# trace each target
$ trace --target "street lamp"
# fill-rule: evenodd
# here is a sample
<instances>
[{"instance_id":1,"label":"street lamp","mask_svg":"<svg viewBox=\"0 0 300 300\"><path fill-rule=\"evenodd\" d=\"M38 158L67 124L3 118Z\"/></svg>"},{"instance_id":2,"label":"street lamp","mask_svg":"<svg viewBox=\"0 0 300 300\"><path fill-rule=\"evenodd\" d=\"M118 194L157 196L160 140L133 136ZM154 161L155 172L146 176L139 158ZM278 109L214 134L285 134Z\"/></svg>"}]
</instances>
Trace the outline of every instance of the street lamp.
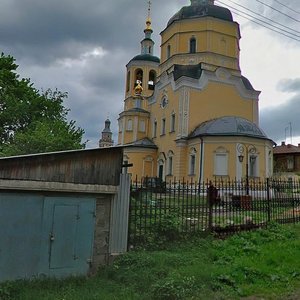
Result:
<instances>
[{"instance_id":1,"label":"street lamp","mask_svg":"<svg viewBox=\"0 0 300 300\"><path fill-rule=\"evenodd\" d=\"M239 143L237 146L237 150L239 154L238 158L240 163L242 163L244 158L244 153L245 151L246 159L246 194L248 197L249 193L249 159L251 164L254 164L256 160L256 156L254 154L258 153L257 152L257 150L255 146L251 144L249 144ZM249 153L250 155L250 160L249 157Z\"/></svg>"}]
</instances>

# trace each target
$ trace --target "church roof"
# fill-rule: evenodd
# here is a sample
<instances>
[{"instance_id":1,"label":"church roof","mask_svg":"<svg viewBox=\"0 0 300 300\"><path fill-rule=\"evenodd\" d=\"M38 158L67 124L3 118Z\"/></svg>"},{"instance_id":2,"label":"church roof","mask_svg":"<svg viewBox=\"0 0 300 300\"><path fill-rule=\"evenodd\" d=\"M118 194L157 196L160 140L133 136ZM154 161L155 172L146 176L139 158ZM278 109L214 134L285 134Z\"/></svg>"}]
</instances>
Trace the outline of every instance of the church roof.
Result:
<instances>
[{"instance_id":1,"label":"church roof","mask_svg":"<svg viewBox=\"0 0 300 300\"><path fill-rule=\"evenodd\" d=\"M176 81L181 77L185 76L186 77L197 79L199 79L201 77L202 71L201 62L200 64L194 65L181 65L175 64L174 67L173 77L174 75L174 81ZM244 86L247 90L255 91L255 90L250 82L246 77L242 76L241 75L241 79Z\"/></svg>"},{"instance_id":2,"label":"church roof","mask_svg":"<svg viewBox=\"0 0 300 300\"><path fill-rule=\"evenodd\" d=\"M151 61L153 62L160 63L160 59L157 57L153 55L147 54L141 54L139 55L138 55L134 57L130 60L130 62L133 61Z\"/></svg>"},{"instance_id":3,"label":"church roof","mask_svg":"<svg viewBox=\"0 0 300 300\"><path fill-rule=\"evenodd\" d=\"M245 136L258 138L263 139L268 139L265 133L254 123L246 119L240 117L232 116L227 116L218 118L201 123L190 135L189 138L192 138L200 136Z\"/></svg>"},{"instance_id":4,"label":"church roof","mask_svg":"<svg viewBox=\"0 0 300 300\"><path fill-rule=\"evenodd\" d=\"M179 79L180 77L184 76L196 79L199 79L202 73L201 64L195 65L181 65L175 64L174 67L174 74L173 72L174 79L175 81Z\"/></svg>"},{"instance_id":5,"label":"church roof","mask_svg":"<svg viewBox=\"0 0 300 300\"><path fill-rule=\"evenodd\" d=\"M229 9L222 7L221 7L214 5L192 5L190 6L186 6L180 9L180 11L175 14L169 21L167 25L168 26L170 26L173 22L185 19L189 19L205 17L208 16L220 19L227 21L233 22L233 18L231 13Z\"/></svg>"},{"instance_id":6,"label":"church roof","mask_svg":"<svg viewBox=\"0 0 300 300\"><path fill-rule=\"evenodd\" d=\"M251 90L253 91L255 90L250 82L246 77L242 76L241 75L242 81L244 85L247 90Z\"/></svg>"},{"instance_id":7,"label":"church roof","mask_svg":"<svg viewBox=\"0 0 300 300\"><path fill-rule=\"evenodd\" d=\"M148 138L143 138L145 139L138 140L132 143L123 145L124 147L128 147L132 146L135 147L139 147L152 148L157 149L157 146Z\"/></svg>"},{"instance_id":8,"label":"church roof","mask_svg":"<svg viewBox=\"0 0 300 300\"><path fill-rule=\"evenodd\" d=\"M129 112L138 112L150 114L148 113L150 112L141 108L133 108L126 111Z\"/></svg>"}]
</instances>

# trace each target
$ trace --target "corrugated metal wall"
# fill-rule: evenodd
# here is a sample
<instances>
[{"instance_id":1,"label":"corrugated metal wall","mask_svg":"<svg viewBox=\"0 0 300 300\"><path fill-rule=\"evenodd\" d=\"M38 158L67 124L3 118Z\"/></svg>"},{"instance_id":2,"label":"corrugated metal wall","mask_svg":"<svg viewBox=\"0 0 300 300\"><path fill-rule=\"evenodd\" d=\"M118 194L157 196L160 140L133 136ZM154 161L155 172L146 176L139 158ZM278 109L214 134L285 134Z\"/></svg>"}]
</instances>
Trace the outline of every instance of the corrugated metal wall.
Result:
<instances>
[{"instance_id":1,"label":"corrugated metal wall","mask_svg":"<svg viewBox=\"0 0 300 300\"><path fill-rule=\"evenodd\" d=\"M111 225L110 236L110 253L111 255L123 253L127 251L128 233L128 226L130 195L130 190L131 176L128 174L120 174L120 184L118 193L113 200L112 207Z\"/></svg>"}]
</instances>

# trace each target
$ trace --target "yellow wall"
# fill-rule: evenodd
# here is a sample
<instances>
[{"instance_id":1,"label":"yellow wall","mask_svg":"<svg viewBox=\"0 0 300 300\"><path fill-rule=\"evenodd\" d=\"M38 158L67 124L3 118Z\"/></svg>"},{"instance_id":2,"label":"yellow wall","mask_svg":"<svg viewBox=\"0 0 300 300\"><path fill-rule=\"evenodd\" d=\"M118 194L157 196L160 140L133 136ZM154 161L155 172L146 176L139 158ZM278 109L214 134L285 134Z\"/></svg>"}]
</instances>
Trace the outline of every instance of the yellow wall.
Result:
<instances>
[{"instance_id":1,"label":"yellow wall","mask_svg":"<svg viewBox=\"0 0 300 300\"><path fill-rule=\"evenodd\" d=\"M129 147L124 149L124 160L128 161L128 163L132 163L133 167L128 168L127 172L132 174L134 176L131 178L135 179L136 177L140 180L144 177L156 177L157 175L157 153L155 149L148 149L136 147Z\"/></svg>"},{"instance_id":2,"label":"yellow wall","mask_svg":"<svg viewBox=\"0 0 300 300\"><path fill-rule=\"evenodd\" d=\"M167 59L167 47L171 46L171 56L179 54L187 54L189 51L189 42L191 37L195 37L197 41L197 52L208 52L212 54L220 54L237 60L234 68L239 69L238 65L239 55L239 41L240 37L238 24L208 17L207 18L203 18L183 20L180 22L176 22L171 25L161 33L162 40L161 47L161 63L163 64ZM199 61L194 61L197 63L203 61L199 55ZM181 63L181 57L178 57L178 63ZM173 61L172 63L177 63Z\"/></svg>"},{"instance_id":3,"label":"yellow wall","mask_svg":"<svg viewBox=\"0 0 300 300\"><path fill-rule=\"evenodd\" d=\"M189 129L190 131L205 120L209 120L223 116L238 116L251 121L257 124L258 120L257 112L258 100L254 101L249 99L243 99L238 93L235 87L225 84L210 82L204 90L200 92L194 89L190 89L190 106Z\"/></svg>"}]
</instances>

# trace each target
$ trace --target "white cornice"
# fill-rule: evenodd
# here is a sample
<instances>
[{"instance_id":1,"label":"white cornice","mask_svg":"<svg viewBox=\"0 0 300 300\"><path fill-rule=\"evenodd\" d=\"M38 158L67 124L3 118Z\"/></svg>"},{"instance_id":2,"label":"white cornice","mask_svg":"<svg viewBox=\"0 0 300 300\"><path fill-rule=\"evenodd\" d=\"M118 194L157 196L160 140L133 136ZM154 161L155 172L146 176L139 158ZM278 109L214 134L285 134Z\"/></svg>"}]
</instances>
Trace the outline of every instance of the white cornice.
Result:
<instances>
[{"instance_id":1,"label":"white cornice","mask_svg":"<svg viewBox=\"0 0 300 300\"><path fill-rule=\"evenodd\" d=\"M158 90L162 90L164 88L168 85L171 84L173 90L176 91L183 87L188 87L193 88L197 90L202 90L206 88L209 82L215 82L228 85L234 86L242 98L253 100L257 100L261 92L254 90L249 90L245 87L241 77L239 76L232 75L231 72L224 68L219 68L214 72L206 70L202 70L202 73L199 79L192 78L184 76L180 77L176 82L174 81L173 72L172 74L173 68L165 72L160 76L160 80L157 84L154 94L149 103L154 103L158 93Z\"/></svg>"}]
</instances>

